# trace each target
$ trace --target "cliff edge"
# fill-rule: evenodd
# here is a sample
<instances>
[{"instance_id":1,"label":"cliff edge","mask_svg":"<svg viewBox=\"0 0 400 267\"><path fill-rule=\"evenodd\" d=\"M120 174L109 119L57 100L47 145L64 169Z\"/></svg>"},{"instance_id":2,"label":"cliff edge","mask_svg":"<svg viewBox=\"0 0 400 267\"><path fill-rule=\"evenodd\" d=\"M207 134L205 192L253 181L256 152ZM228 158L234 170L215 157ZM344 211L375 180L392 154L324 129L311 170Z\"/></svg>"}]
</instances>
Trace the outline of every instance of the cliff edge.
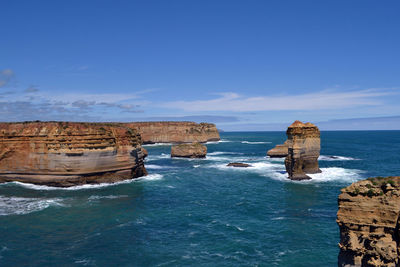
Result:
<instances>
[{"instance_id":1,"label":"cliff edge","mask_svg":"<svg viewBox=\"0 0 400 267\"><path fill-rule=\"evenodd\" d=\"M220 136L215 124L209 123L182 122L166 121L164 122L135 122L125 124L129 127L137 130L141 136L144 144L161 143L191 143L196 142L203 143L211 141L220 141Z\"/></svg>"},{"instance_id":2,"label":"cliff edge","mask_svg":"<svg viewBox=\"0 0 400 267\"><path fill-rule=\"evenodd\" d=\"M340 251L338 259L338 266L399 266L400 262L399 258L400 252L399 242L400 230L400 177L388 177L386 178L372 178L354 183L347 187L342 189L338 199L338 203L339 207L337 215L337 220L340 230L340 241L339 245Z\"/></svg>"},{"instance_id":3,"label":"cliff edge","mask_svg":"<svg viewBox=\"0 0 400 267\"><path fill-rule=\"evenodd\" d=\"M64 187L76 185L109 182L113 182L147 175L143 160L145 156L141 147L141 137L136 131L120 124L58 122L29 122L25 123L0 123L0 182L18 181L37 184Z\"/></svg>"}]
</instances>

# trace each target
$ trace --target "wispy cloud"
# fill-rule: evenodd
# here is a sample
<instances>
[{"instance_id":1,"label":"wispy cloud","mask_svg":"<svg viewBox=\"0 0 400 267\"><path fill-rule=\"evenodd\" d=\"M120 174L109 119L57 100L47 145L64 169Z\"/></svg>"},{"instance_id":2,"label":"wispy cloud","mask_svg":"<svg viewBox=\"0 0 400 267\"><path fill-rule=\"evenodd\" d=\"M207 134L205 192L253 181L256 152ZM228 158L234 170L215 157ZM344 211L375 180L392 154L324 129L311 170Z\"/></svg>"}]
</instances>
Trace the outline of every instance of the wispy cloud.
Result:
<instances>
[{"instance_id":1,"label":"wispy cloud","mask_svg":"<svg viewBox=\"0 0 400 267\"><path fill-rule=\"evenodd\" d=\"M382 97L399 93L389 89L367 89L362 90L342 92L330 90L326 90L318 92L312 93L293 95L266 96L250 97L243 96L235 93L224 93L216 98L208 100L176 101L159 104L163 107L177 109L181 109L185 111L195 112L214 111L249 112L260 111L294 111L315 110L338 109L361 106L374 106L383 104Z\"/></svg>"},{"instance_id":2,"label":"wispy cloud","mask_svg":"<svg viewBox=\"0 0 400 267\"><path fill-rule=\"evenodd\" d=\"M4 87L9 84L9 83L14 76L14 74L13 70L9 69L5 69L0 71L0 88L3 87Z\"/></svg>"}]
</instances>

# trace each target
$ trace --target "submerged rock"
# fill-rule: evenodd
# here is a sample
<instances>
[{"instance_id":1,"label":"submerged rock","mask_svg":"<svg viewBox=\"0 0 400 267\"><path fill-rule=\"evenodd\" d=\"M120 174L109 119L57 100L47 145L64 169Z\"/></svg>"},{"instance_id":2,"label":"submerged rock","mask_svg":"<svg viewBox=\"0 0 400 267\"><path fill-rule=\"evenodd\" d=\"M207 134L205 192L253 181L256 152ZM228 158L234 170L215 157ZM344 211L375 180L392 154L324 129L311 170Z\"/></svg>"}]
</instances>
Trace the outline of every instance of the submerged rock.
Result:
<instances>
[{"instance_id":1,"label":"submerged rock","mask_svg":"<svg viewBox=\"0 0 400 267\"><path fill-rule=\"evenodd\" d=\"M338 262L338 266L399 266L400 262L400 248L399 244L400 226L400 177L389 177L385 178L372 178L354 183L347 187L342 189L338 199L338 203L339 207L337 215L337 220L340 230L340 237Z\"/></svg>"},{"instance_id":2,"label":"submerged rock","mask_svg":"<svg viewBox=\"0 0 400 267\"><path fill-rule=\"evenodd\" d=\"M232 162L232 163L227 164L227 166L232 167L246 167L244 168L248 167L252 167L251 166L250 164L235 162Z\"/></svg>"},{"instance_id":3,"label":"submerged rock","mask_svg":"<svg viewBox=\"0 0 400 267\"><path fill-rule=\"evenodd\" d=\"M289 175L289 179L296 180L312 179L307 174L319 173L320 171L318 163L318 158L320 154L320 131L314 124L308 123L303 123L299 121L296 121L287 128L288 144L288 155L285 159L285 167Z\"/></svg>"},{"instance_id":4,"label":"submerged rock","mask_svg":"<svg viewBox=\"0 0 400 267\"><path fill-rule=\"evenodd\" d=\"M134 130L118 124L57 122L28 122L24 123L0 123L0 182L6 182L15 181L45 185L64 187L82 184L89 184L111 182L134 178L146 175L146 171L143 160L145 156L142 149L140 135Z\"/></svg>"},{"instance_id":5,"label":"submerged rock","mask_svg":"<svg viewBox=\"0 0 400 267\"><path fill-rule=\"evenodd\" d=\"M268 156L272 158L282 158L287 156L288 154L288 146L289 148L288 140L287 140L283 143L285 144L279 144L274 147L275 148L270 149L267 153Z\"/></svg>"},{"instance_id":6,"label":"submerged rock","mask_svg":"<svg viewBox=\"0 0 400 267\"><path fill-rule=\"evenodd\" d=\"M175 145L171 147L171 157L175 157L194 158L202 158L206 157L207 151L207 147L199 143L194 143L190 144L183 144Z\"/></svg>"},{"instance_id":7,"label":"submerged rock","mask_svg":"<svg viewBox=\"0 0 400 267\"><path fill-rule=\"evenodd\" d=\"M129 127L137 130L140 134L144 144L161 143L187 143L198 142L203 143L211 141L220 141L220 136L215 124L209 123L182 122L174 121L165 121L163 122L135 122L125 124Z\"/></svg>"}]
</instances>

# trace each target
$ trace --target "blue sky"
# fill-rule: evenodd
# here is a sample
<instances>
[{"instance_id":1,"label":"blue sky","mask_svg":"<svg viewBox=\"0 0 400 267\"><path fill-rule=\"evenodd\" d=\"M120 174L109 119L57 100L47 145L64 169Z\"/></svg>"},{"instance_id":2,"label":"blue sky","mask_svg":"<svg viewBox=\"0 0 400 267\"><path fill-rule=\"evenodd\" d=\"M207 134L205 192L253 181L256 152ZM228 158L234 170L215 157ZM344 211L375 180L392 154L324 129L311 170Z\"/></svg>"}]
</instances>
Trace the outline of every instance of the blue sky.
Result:
<instances>
[{"instance_id":1,"label":"blue sky","mask_svg":"<svg viewBox=\"0 0 400 267\"><path fill-rule=\"evenodd\" d=\"M209 0L194 1L33 1L3 0L0 4L1 9L0 58L0 121L42 120L107 121L174 120L210 121L227 130L258 130L283 129L285 125L297 119L314 122L323 122L337 120L354 125L354 118L362 118L363 129L378 117L385 117L380 125L384 129L400 128L400 30L400 1L257 1Z\"/></svg>"}]
</instances>

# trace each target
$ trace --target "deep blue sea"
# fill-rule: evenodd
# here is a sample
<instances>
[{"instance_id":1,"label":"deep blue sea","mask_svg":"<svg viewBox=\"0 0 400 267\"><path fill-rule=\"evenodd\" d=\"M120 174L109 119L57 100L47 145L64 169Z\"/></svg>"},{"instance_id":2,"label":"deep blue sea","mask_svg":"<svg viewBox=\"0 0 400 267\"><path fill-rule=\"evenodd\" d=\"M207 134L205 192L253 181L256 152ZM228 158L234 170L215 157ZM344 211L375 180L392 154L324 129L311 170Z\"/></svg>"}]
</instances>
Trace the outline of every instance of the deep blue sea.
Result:
<instances>
[{"instance_id":1,"label":"deep blue sea","mask_svg":"<svg viewBox=\"0 0 400 267\"><path fill-rule=\"evenodd\" d=\"M343 132L321 132L321 149L320 166L323 173L312 175L312 181L295 182L288 180L284 170L283 159L270 159L266 157L266 151L287 138L284 132L256 132L222 133L220 142L208 143L208 155L206 159L170 159L170 145L148 145L149 156L145 163L150 174L146 177L111 185L84 186L62 189L16 183L0 184L0 266L337 266L339 231L336 223L337 199L341 188L361 179L373 176L400 175L400 131L341 131ZM225 167L228 162L245 162L254 166L249 168Z\"/></svg>"}]
</instances>

